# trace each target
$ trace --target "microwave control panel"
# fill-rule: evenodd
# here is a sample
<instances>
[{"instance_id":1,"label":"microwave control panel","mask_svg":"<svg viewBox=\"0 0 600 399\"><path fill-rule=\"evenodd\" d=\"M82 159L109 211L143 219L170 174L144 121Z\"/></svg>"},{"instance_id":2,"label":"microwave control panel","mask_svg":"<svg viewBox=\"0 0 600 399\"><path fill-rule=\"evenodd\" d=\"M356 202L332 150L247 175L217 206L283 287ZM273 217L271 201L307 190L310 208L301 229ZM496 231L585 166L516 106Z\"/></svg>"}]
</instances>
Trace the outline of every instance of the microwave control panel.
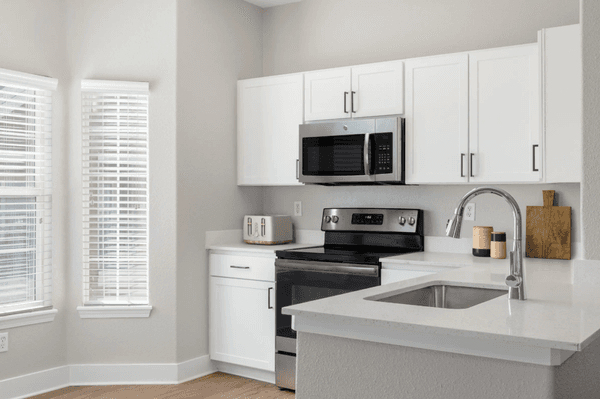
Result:
<instances>
[{"instance_id":1,"label":"microwave control panel","mask_svg":"<svg viewBox=\"0 0 600 399\"><path fill-rule=\"evenodd\" d=\"M373 155L374 158L372 174L383 174L392 173L393 167L393 133L377 133L372 136L374 148Z\"/></svg>"}]
</instances>

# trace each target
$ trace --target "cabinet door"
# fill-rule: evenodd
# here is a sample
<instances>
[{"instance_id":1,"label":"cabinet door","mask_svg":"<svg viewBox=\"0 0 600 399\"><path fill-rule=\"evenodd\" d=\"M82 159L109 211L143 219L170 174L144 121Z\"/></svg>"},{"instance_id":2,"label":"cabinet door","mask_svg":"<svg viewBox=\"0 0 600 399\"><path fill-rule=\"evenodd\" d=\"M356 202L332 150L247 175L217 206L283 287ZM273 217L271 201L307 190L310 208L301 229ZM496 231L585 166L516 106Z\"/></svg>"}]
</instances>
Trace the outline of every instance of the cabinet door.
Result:
<instances>
[{"instance_id":1,"label":"cabinet door","mask_svg":"<svg viewBox=\"0 0 600 399\"><path fill-rule=\"evenodd\" d=\"M430 183L459 183L468 181L468 105L468 54L453 55L407 60L406 68L406 182L415 184Z\"/></svg>"},{"instance_id":2,"label":"cabinet door","mask_svg":"<svg viewBox=\"0 0 600 399\"><path fill-rule=\"evenodd\" d=\"M303 78L301 74L289 75L238 81L238 185L299 185L296 175L296 163L299 153L298 137L299 125L303 123Z\"/></svg>"},{"instance_id":3,"label":"cabinet door","mask_svg":"<svg viewBox=\"0 0 600 399\"><path fill-rule=\"evenodd\" d=\"M469 54L470 94L470 152L472 160L470 182L532 182L539 181L541 167L539 146L540 142L539 69L538 48L537 44L480 51Z\"/></svg>"},{"instance_id":4,"label":"cabinet door","mask_svg":"<svg viewBox=\"0 0 600 399\"><path fill-rule=\"evenodd\" d=\"M309 72L304 74L305 82L305 121L351 118L350 108L351 74L351 70L348 66L347 68L339 68L322 71Z\"/></svg>"},{"instance_id":5,"label":"cabinet door","mask_svg":"<svg viewBox=\"0 0 600 399\"><path fill-rule=\"evenodd\" d=\"M210 276L209 324L209 350L211 359L264 370L274 371L275 352L275 283L271 282L214 277Z\"/></svg>"},{"instance_id":6,"label":"cabinet door","mask_svg":"<svg viewBox=\"0 0 600 399\"><path fill-rule=\"evenodd\" d=\"M404 103L403 70L404 65L402 61L393 61L355 67L352 68L352 91L350 101L350 106L353 117L366 117L387 115L404 114Z\"/></svg>"},{"instance_id":7,"label":"cabinet door","mask_svg":"<svg viewBox=\"0 0 600 399\"><path fill-rule=\"evenodd\" d=\"M544 170L545 181L549 183L570 182L580 182L582 170L582 79L581 30L580 25L570 25L556 28L545 29L541 32L540 43L542 47L543 77L543 106L545 143L544 148L545 159Z\"/></svg>"}]
</instances>

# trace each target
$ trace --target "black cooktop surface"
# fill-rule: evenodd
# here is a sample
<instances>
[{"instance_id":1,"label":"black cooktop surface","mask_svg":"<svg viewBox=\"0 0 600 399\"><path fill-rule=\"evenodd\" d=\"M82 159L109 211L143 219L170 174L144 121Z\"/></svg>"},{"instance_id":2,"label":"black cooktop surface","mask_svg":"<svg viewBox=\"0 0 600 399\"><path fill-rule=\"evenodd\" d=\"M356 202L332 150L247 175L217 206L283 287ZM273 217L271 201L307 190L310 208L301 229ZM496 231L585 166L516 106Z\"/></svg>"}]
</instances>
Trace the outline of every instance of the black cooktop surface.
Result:
<instances>
[{"instance_id":1,"label":"black cooktop surface","mask_svg":"<svg viewBox=\"0 0 600 399\"><path fill-rule=\"evenodd\" d=\"M318 246L295 249L290 250L276 251L277 258L282 259L310 261L333 262L346 263L375 265L379 263L381 258L420 251L420 249L363 246L347 245L340 245L338 246Z\"/></svg>"}]
</instances>

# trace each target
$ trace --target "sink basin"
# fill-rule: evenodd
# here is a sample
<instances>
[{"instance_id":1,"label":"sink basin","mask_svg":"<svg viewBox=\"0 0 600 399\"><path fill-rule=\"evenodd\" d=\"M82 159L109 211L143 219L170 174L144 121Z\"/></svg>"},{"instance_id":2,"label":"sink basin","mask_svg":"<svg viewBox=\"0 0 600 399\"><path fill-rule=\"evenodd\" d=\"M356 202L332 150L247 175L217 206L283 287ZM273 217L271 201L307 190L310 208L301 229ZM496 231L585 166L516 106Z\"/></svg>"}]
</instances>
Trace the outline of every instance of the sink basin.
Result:
<instances>
[{"instance_id":1,"label":"sink basin","mask_svg":"<svg viewBox=\"0 0 600 399\"><path fill-rule=\"evenodd\" d=\"M507 294L507 290L462 286L446 284L438 284L419 288L410 291L383 297L377 296L364 299L383 302L450 309L466 309L498 297Z\"/></svg>"}]
</instances>

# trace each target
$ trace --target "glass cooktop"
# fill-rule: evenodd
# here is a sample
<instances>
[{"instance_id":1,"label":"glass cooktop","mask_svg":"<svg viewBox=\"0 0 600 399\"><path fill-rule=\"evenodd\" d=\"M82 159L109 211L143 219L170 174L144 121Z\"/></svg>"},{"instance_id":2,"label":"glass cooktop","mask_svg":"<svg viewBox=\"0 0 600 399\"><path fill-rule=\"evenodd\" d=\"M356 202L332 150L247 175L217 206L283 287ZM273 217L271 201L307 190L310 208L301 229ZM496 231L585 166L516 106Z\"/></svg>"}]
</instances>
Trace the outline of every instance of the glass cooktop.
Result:
<instances>
[{"instance_id":1,"label":"glass cooktop","mask_svg":"<svg viewBox=\"0 0 600 399\"><path fill-rule=\"evenodd\" d=\"M276 251L277 258L281 259L332 262L375 265L380 262L380 258L420 251L418 249L387 247L357 246L355 245L342 245L340 246L317 246L280 251Z\"/></svg>"}]
</instances>

